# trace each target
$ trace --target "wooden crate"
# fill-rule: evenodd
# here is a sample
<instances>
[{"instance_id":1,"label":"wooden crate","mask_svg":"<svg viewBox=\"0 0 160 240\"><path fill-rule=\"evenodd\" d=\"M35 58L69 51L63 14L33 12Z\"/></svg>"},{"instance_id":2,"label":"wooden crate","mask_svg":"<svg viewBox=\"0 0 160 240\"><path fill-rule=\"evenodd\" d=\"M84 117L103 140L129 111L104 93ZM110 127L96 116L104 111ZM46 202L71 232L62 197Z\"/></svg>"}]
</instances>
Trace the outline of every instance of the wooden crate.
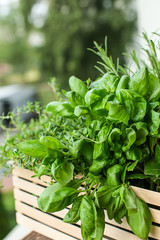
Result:
<instances>
[{"instance_id":1,"label":"wooden crate","mask_svg":"<svg viewBox=\"0 0 160 240\"><path fill-rule=\"evenodd\" d=\"M48 237L55 240L69 240L82 239L81 234L80 225L80 221L76 224L72 225L64 222L62 220L67 212L69 212L67 208L59 212L56 212L52 214L42 212L38 207L37 202L37 196L39 196L45 188L50 180L50 178L46 176L43 176L40 181L38 178L31 178L34 174L32 171L16 167L13 171L13 181L15 201L16 215L17 223L27 227ZM155 192L135 187L132 187L136 193L140 198L145 200L150 205L150 209L153 217L153 222L149 236L149 239L153 239L160 240L160 210L157 209L160 208L160 193ZM106 213L106 224L103 239L126 240L139 240L139 238L133 234L128 225L125 219L121 225L112 220L109 220Z\"/></svg>"}]
</instances>

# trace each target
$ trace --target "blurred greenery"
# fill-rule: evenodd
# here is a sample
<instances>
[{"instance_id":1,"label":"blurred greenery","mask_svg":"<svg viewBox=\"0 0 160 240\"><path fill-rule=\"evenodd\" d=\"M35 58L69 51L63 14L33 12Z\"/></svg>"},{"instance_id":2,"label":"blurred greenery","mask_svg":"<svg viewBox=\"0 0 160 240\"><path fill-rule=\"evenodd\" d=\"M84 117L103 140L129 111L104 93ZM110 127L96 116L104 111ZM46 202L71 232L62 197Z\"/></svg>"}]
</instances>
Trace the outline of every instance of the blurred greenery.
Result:
<instances>
[{"instance_id":1,"label":"blurred greenery","mask_svg":"<svg viewBox=\"0 0 160 240\"><path fill-rule=\"evenodd\" d=\"M11 191L3 193L0 192L0 239L3 239L13 228L16 224L15 215L14 201L13 192Z\"/></svg>"},{"instance_id":2,"label":"blurred greenery","mask_svg":"<svg viewBox=\"0 0 160 240\"><path fill-rule=\"evenodd\" d=\"M136 13L133 6L133 0L45 0L19 0L19 4L11 4L9 14L5 16L0 15L0 27L2 34L0 41L0 63L4 63L10 64L12 75L5 78L4 74L0 79L2 83L18 81L16 82L48 81L51 77L55 76L63 88L67 88L68 79L71 75L75 75L83 80L90 78L94 80L98 75L97 71L93 67L98 59L95 55L87 50L87 48L93 48L93 41L103 44L105 36L108 36L108 49L114 60L120 55L120 64L123 65L125 61L124 56L121 55L125 50L126 46L131 43L134 34L136 30ZM18 71L19 75L16 74Z\"/></svg>"},{"instance_id":3,"label":"blurred greenery","mask_svg":"<svg viewBox=\"0 0 160 240\"><path fill-rule=\"evenodd\" d=\"M7 11L3 11L3 6L0 1L0 85L19 83L25 83L34 85L39 95L40 101L44 104L54 99L54 95L50 89L47 83L54 75L61 88L68 89L68 79L72 74L83 80L90 78L94 81L98 75L97 70L93 68L99 58L86 49L94 47L93 40L103 45L105 36L108 36L108 47L109 51L108 55L112 55L114 60L120 56L120 63L122 66L125 62L125 58L122 54L125 50L132 42L134 34L136 31L136 11L134 7L134 0L29 0L25 1L23 0L15 1L9 0L4 2L8 7ZM13 197L12 192L4 195L0 194L0 239L15 225Z\"/></svg>"}]
</instances>

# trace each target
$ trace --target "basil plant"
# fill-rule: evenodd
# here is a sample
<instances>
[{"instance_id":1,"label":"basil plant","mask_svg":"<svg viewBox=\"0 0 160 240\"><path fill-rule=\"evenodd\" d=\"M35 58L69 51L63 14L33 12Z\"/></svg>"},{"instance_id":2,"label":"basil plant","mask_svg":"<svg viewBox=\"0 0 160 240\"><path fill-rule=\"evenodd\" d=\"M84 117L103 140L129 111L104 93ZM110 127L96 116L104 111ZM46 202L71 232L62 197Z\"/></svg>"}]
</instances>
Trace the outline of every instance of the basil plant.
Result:
<instances>
[{"instance_id":1,"label":"basil plant","mask_svg":"<svg viewBox=\"0 0 160 240\"><path fill-rule=\"evenodd\" d=\"M148 44L148 48L145 50L149 58L150 62L146 63L137 57L134 51L129 55L137 66L137 70L133 73L126 67L117 66L113 63L112 58L107 56L107 50L95 43L97 50L95 53L100 56L102 60L99 78L94 81L88 80L84 82L73 76L69 80L70 91L63 91L65 101L53 101L46 106L45 115L45 119L42 124L45 130L38 138L21 142L17 145L20 152L32 157L32 166L39 178L43 175L49 175L53 181L44 191L38 199L38 205L41 210L45 212L54 212L59 211L71 204L73 205L64 218L64 222L71 223L75 223L81 220L81 233L84 240L101 240L103 236L105 225L105 216L104 212L106 211L109 219L114 219L117 223L121 224L125 216L132 231L141 239L147 239L149 234L152 221L152 217L148 206L142 199L138 198L132 189L131 185L135 185L159 191L160 175L160 66L158 55L155 43L147 37L144 32L144 37Z\"/></svg>"}]
</instances>

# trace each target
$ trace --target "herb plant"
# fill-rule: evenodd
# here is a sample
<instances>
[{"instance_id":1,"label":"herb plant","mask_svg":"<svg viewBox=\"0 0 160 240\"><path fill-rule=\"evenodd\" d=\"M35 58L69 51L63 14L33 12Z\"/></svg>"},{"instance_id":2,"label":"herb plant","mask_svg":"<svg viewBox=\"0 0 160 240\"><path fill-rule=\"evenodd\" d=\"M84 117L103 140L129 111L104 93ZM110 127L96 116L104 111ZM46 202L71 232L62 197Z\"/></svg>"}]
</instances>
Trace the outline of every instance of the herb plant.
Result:
<instances>
[{"instance_id":1,"label":"herb plant","mask_svg":"<svg viewBox=\"0 0 160 240\"><path fill-rule=\"evenodd\" d=\"M40 115L38 130L29 137L23 137L30 140L23 141L19 138L14 137L13 144L18 157L13 158L16 164L32 169L39 178L43 175L49 175L56 183L51 182L38 199L38 205L43 212L52 212L59 211L71 204L73 205L64 218L64 221L68 223L75 223L81 219L81 233L84 240L101 240L103 236L105 224L105 218L104 211L107 211L109 219L113 219L120 224L125 216L128 223L134 233L142 239L147 239L149 234L152 221L152 217L149 209L146 203L142 200L138 198L132 189L132 184L154 190L159 191L160 175L160 136L159 132L160 122L160 83L159 79L160 75L160 63L158 57L160 46L160 42L153 42L143 33L147 46L144 50L149 58L149 62L144 62L144 60L139 60L134 51L129 55L138 67L134 74L126 67L121 67L117 62L117 66L113 63L112 58L107 56L107 43L104 49L95 43L96 50L92 50L103 60L99 63L102 68L96 67L101 71L101 76L97 80L92 82L89 78L85 83L73 75L69 80L70 91L62 91L66 98L66 101L56 101L49 103Z\"/></svg>"}]
</instances>

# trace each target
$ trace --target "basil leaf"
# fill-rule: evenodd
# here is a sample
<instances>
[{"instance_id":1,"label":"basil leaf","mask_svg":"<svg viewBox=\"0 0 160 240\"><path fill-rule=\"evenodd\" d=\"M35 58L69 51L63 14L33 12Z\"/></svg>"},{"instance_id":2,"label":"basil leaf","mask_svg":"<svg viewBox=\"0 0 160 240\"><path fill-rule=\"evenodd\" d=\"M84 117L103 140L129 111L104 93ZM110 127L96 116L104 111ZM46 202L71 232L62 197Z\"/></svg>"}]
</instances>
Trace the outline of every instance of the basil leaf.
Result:
<instances>
[{"instance_id":1,"label":"basil leaf","mask_svg":"<svg viewBox=\"0 0 160 240\"><path fill-rule=\"evenodd\" d=\"M122 192L121 190L121 196L125 205L126 208L128 212L128 216L132 215L133 213L137 212L137 198L134 192L130 186L127 187L126 185L123 190Z\"/></svg>"},{"instance_id":2,"label":"basil leaf","mask_svg":"<svg viewBox=\"0 0 160 240\"><path fill-rule=\"evenodd\" d=\"M42 145L39 141L40 140L27 140L29 141L22 142L18 144L17 145L18 149L23 153L30 156L35 157L43 158L44 157L47 155L47 148Z\"/></svg>"},{"instance_id":3,"label":"basil leaf","mask_svg":"<svg viewBox=\"0 0 160 240\"><path fill-rule=\"evenodd\" d=\"M156 163L158 162L155 162L152 158L152 160L145 162L145 167L144 171L145 175L155 175L153 176L157 175L160 175L160 162Z\"/></svg>"},{"instance_id":4,"label":"basil leaf","mask_svg":"<svg viewBox=\"0 0 160 240\"><path fill-rule=\"evenodd\" d=\"M62 103L58 101L52 101L54 102L50 102L46 107L47 112L49 112L53 114L54 115L58 114L63 108Z\"/></svg>"},{"instance_id":5,"label":"basil leaf","mask_svg":"<svg viewBox=\"0 0 160 240\"><path fill-rule=\"evenodd\" d=\"M103 159L101 160L93 160L93 162L89 169L89 171L93 174L97 176L99 173L100 175L101 170L106 166L107 162L107 160Z\"/></svg>"},{"instance_id":6,"label":"basil leaf","mask_svg":"<svg viewBox=\"0 0 160 240\"><path fill-rule=\"evenodd\" d=\"M54 137L50 136L42 136L39 141L40 141L41 144L47 148L54 149L52 150L60 148L65 148L65 147L59 140Z\"/></svg>"},{"instance_id":7,"label":"basil leaf","mask_svg":"<svg viewBox=\"0 0 160 240\"><path fill-rule=\"evenodd\" d=\"M122 148L123 151L125 152L130 149L131 145L132 146L136 139L136 134L134 130L135 129L130 128L126 128L126 139L125 143Z\"/></svg>"},{"instance_id":8,"label":"basil leaf","mask_svg":"<svg viewBox=\"0 0 160 240\"><path fill-rule=\"evenodd\" d=\"M63 209L67 206L71 204L78 195L79 191L77 189L70 187L66 186L62 186L62 185L58 183L54 183L54 184L48 187L44 190L40 196L37 201L40 209L45 212L54 212L59 211Z\"/></svg>"},{"instance_id":9,"label":"basil leaf","mask_svg":"<svg viewBox=\"0 0 160 240\"><path fill-rule=\"evenodd\" d=\"M121 89L128 89L129 85L129 80L130 80L129 76L125 75L123 75L120 79L119 83L118 83L116 91L120 90Z\"/></svg>"},{"instance_id":10,"label":"basil leaf","mask_svg":"<svg viewBox=\"0 0 160 240\"><path fill-rule=\"evenodd\" d=\"M96 194L99 205L102 208L106 208L108 205L112 197L112 193L119 187L117 186L103 186L99 188Z\"/></svg>"},{"instance_id":11,"label":"basil leaf","mask_svg":"<svg viewBox=\"0 0 160 240\"><path fill-rule=\"evenodd\" d=\"M80 207L82 199L83 196L79 196L81 197L76 198L74 202L73 203L72 207L71 208L65 216L63 220L64 222L71 223L75 223L79 221L80 219Z\"/></svg>"},{"instance_id":12,"label":"basil leaf","mask_svg":"<svg viewBox=\"0 0 160 240\"><path fill-rule=\"evenodd\" d=\"M133 145L127 152L126 150L126 158L131 160L136 161L136 160L141 161L142 157L142 150L137 147Z\"/></svg>"},{"instance_id":13,"label":"basil leaf","mask_svg":"<svg viewBox=\"0 0 160 240\"><path fill-rule=\"evenodd\" d=\"M85 195L82 200L80 207L80 215L81 223L83 227L85 232L87 232L87 233L90 237L94 238L96 234L96 230L97 214L96 208L94 203L90 196Z\"/></svg>"},{"instance_id":14,"label":"basil leaf","mask_svg":"<svg viewBox=\"0 0 160 240\"><path fill-rule=\"evenodd\" d=\"M83 105L78 105L80 106L76 106L74 110L74 115L78 116L77 117L88 114L89 110L88 107L87 107Z\"/></svg>"},{"instance_id":15,"label":"basil leaf","mask_svg":"<svg viewBox=\"0 0 160 240\"><path fill-rule=\"evenodd\" d=\"M129 85L129 89L134 91L138 93L144 97L148 97L149 95L150 88L149 75L148 70L146 67L140 70L140 71L135 73L131 79Z\"/></svg>"},{"instance_id":16,"label":"basil leaf","mask_svg":"<svg viewBox=\"0 0 160 240\"><path fill-rule=\"evenodd\" d=\"M144 117L146 113L146 106L147 108L146 100L139 94L131 90L122 89L117 92L117 93L119 100L125 108L127 112L133 121L138 122L136 121L141 121Z\"/></svg>"},{"instance_id":17,"label":"basil leaf","mask_svg":"<svg viewBox=\"0 0 160 240\"><path fill-rule=\"evenodd\" d=\"M157 144L155 150L155 157L157 162L160 163L160 145Z\"/></svg>"},{"instance_id":18,"label":"basil leaf","mask_svg":"<svg viewBox=\"0 0 160 240\"><path fill-rule=\"evenodd\" d=\"M150 231L152 221L152 217L149 209L147 204L142 200L137 198L137 212L127 216L127 221L132 230L136 235L142 239L146 240L148 239L148 235Z\"/></svg>"},{"instance_id":19,"label":"basil leaf","mask_svg":"<svg viewBox=\"0 0 160 240\"><path fill-rule=\"evenodd\" d=\"M105 218L104 209L98 208L96 208L97 213L96 228L96 235L94 239L95 240L102 240L104 232L105 226Z\"/></svg>"},{"instance_id":20,"label":"basil leaf","mask_svg":"<svg viewBox=\"0 0 160 240\"><path fill-rule=\"evenodd\" d=\"M151 135L155 135L158 134L158 130L160 125L160 113L157 112L153 110L151 110L150 115L150 122L149 127Z\"/></svg>"},{"instance_id":21,"label":"basil leaf","mask_svg":"<svg viewBox=\"0 0 160 240\"><path fill-rule=\"evenodd\" d=\"M102 89L106 89L108 93L109 92L115 92L119 81L119 78L114 74L107 73L100 79L99 79L91 84L91 88Z\"/></svg>"},{"instance_id":22,"label":"basil leaf","mask_svg":"<svg viewBox=\"0 0 160 240\"><path fill-rule=\"evenodd\" d=\"M84 143L84 141L85 140L82 139L78 140L72 143L74 144L70 147L69 146L69 150L71 154L74 158L77 158L79 155L80 150L81 150Z\"/></svg>"},{"instance_id":23,"label":"basil leaf","mask_svg":"<svg viewBox=\"0 0 160 240\"><path fill-rule=\"evenodd\" d=\"M123 168L121 165L117 164L115 164L115 165L109 168L108 167L107 174L107 179L106 184L112 186L120 185L121 184L120 180L120 176Z\"/></svg>"},{"instance_id":24,"label":"basil leaf","mask_svg":"<svg viewBox=\"0 0 160 240\"><path fill-rule=\"evenodd\" d=\"M135 144L138 146L146 142L146 138L148 134L147 124L143 122L138 122L131 125L133 126L131 127L135 128L136 134L136 139Z\"/></svg>"},{"instance_id":25,"label":"basil leaf","mask_svg":"<svg viewBox=\"0 0 160 240\"><path fill-rule=\"evenodd\" d=\"M38 170L38 171L37 175L40 180L40 177L43 175L47 175L50 171L49 172L49 167L45 165L41 165Z\"/></svg>"},{"instance_id":26,"label":"basil leaf","mask_svg":"<svg viewBox=\"0 0 160 240\"><path fill-rule=\"evenodd\" d=\"M109 112L107 118L107 119L112 121L115 122L122 122L127 125L129 120L129 116L126 111L124 107L121 105L116 103L110 102L109 103Z\"/></svg>"},{"instance_id":27,"label":"basil leaf","mask_svg":"<svg viewBox=\"0 0 160 240\"><path fill-rule=\"evenodd\" d=\"M71 163L66 162L66 161L62 163L58 164L58 163L57 159L52 165L51 170L53 176L55 180L59 182L61 185L65 185L70 182L73 177L74 165Z\"/></svg>"},{"instance_id":28,"label":"basil leaf","mask_svg":"<svg viewBox=\"0 0 160 240\"><path fill-rule=\"evenodd\" d=\"M69 85L71 90L76 92L77 93L81 96L84 97L88 90L88 89L85 83L79 79L73 76L69 78Z\"/></svg>"},{"instance_id":29,"label":"basil leaf","mask_svg":"<svg viewBox=\"0 0 160 240\"><path fill-rule=\"evenodd\" d=\"M68 99L72 105L73 106L75 107L76 106L85 104L84 103L84 99L81 95L74 91L68 91L70 92L66 92L65 95Z\"/></svg>"}]
</instances>

